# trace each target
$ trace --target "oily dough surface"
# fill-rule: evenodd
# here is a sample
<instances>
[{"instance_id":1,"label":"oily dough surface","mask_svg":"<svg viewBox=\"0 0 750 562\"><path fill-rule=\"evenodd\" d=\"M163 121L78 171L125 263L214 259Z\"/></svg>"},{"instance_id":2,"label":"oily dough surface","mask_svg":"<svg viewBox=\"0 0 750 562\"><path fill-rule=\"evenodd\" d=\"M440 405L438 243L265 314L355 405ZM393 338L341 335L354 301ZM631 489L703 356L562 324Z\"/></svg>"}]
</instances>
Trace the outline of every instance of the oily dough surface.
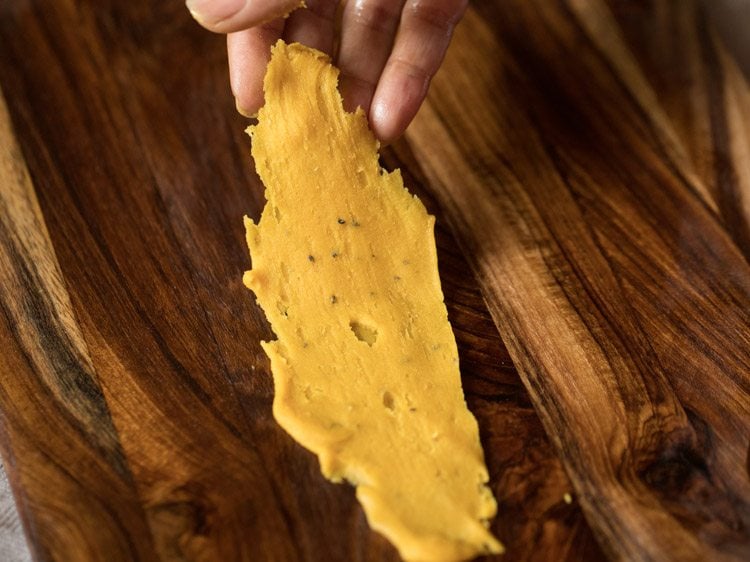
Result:
<instances>
[{"instance_id":1,"label":"oily dough surface","mask_svg":"<svg viewBox=\"0 0 750 562\"><path fill-rule=\"evenodd\" d=\"M497 508L490 490L476 420L466 407L460 381L456 343L447 316L438 275L432 218L419 200L404 188L399 171L388 173L378 166L378 145L362 111L345 113L337 87L338 71L324 54L300 45L276 43L264 82L265 104L259 113L257 126L249 128L257 170L266 187L267 203L257 226L246 217L247 241L253 262L243 281L255 294L278 339L262 344L271 361L275 390L273 412L277 421L294 439L319 457L322 473L333 482L352 482L372 528L386 536L406 560L453 561L503 549L486 528Z\"/></svg>"}]
</instances>

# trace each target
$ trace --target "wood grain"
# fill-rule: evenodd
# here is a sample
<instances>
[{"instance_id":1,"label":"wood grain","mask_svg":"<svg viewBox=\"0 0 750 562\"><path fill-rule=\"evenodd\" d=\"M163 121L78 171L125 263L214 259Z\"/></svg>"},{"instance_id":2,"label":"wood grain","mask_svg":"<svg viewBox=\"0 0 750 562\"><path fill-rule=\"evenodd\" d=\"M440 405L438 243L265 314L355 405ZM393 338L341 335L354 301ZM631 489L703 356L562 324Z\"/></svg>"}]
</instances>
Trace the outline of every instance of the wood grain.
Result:
<instances>
[{"instance_id":1,"label":"wood grain","mask_svg":"<svg viewBox=\"0 0 750 562\"><path fill-rule=\"evenodd\" d=\"M747 83L690 2L498 0L473 3L421 114L407 137L382 155L387 168L400 166L410 186L436 215L441 280L458 342L467 401L477 417L500 512L492 527L508 548L504 560L680 559L703 560L748 558L750 514L750 275L745 244L748 148ZM226 560L397 561L393 547L369 529L350 488L325 482L312 455L298 447L271 419L271 373L257 341L272 334L240 281L247 262L240 216L258 216L264 200L227 84L224 44L192 23L181 1L16 0L0 3L0 84L7 95L8 115L0 111L0 399L2 450L32 550L38 560Z\"/></svg>"},{"instance_id":2,"label":"wood grain","mask_svg":"<svg viewBox=\"0 0 750 562\"><path fill-rule=\"evenodd\" d=\"M553 5L540 1L477 4L467 17L423 110L407 135L470 262L478 274L488 306L546 428L564 462L591 525L607 555L619 559L689 560L746 559L750 551L750 482L746 466L750 418L750 268L706 186L687 157L688 152L649 88L606 5L573 1ZM657 4L678 19L683 2ZM475 57L475 52L494 53L493 57Z\"/></svg>"},{"instance_id":3,"label":"wood grain","mask_svg":"<svg viewBox=\"0 0 750 562\"><path fill-rule=\"evenodd\" d=\"M643 69L646 84L656 94L658 107L662 107L701 181L705 185L725 227L746 257L750 259L750 88L736 61L730 57L712 29L701 5L692 1L681 2L678 9L667 3L645 3L638 5L617 0L609 3L630 50L634 53ZM745 15L750 18L750 3Z\"/></svg>"},{"instance_id":4,"label":"wood grain","mask_svg":"<svg viewBox=\"0 0 750 562\"><path fill-rule=\"evenodd\" d=\"M8 105L41 209L64 282L100 391L114 439L131 479L125 499L137 509L131 513L103 494L102 501L120 526L105 518L79 517L87 492L111 486L104 480L81 489L58 478L56 489L69 501L56 503L53 521L45 503L18 503L28 528L38 529L30 544L39 560L275 560L378 561L398 559L390 544L369 529L350 488L325 482L312 455L297 446L272 420L272 387L268 363L257 342L271 333L240 279L248 264L240 218L245 213L257 217L263 203L263 189L252 171L248 142L227 87L226 63L221 40L202 31L190 20L182 2L36 1L0 5L0 83L9 92ZM493 528L510 549L505 560L599 560L602 555L575 499L570 505L562 499L572 488L500 340L475 281L451 234L442 225L438 231L440 271L450 317L456 330L467 398L480 423L495 492L502 506ZM28 490L19 473L38 474L40 461L31 448L44 446L53 427L34 417L36 431L3 450L17 491ZM24 398L1 400L0 410L18 417L9 426L15 427L33 413L16 407L31 402L45 410L55 397L19 386L14 378L3 378L0 384ZM80 520L81 534L68 537L72 548L81 535L100 537L108 553L61 549L47 538L61 520ZM410 183L437 214L418 164L403 142L383 156L389 166L402 166ZM136 555L105 537L122 529L141 550ZM59 346L47 340L39 350L53 356ZM28 281L17 291L36 291L36 282Z\"/></svg>"},{"instance_id":5,"label":"wood grain","mask_svg":"<svg viewBox=\"0 0 750 562\"><path fill-rule=\"evenodd\" d=\"M148 559L152 542L134 485L96 375L71 306L27 170L10 129L5 103L0 93L0 214L0 308L3 312L0 324L0 372L4 373L0 385L2 436L0 443L27 532L39 558L104 560L113 551L132 558Z\"/></svg>"}]
</instances>

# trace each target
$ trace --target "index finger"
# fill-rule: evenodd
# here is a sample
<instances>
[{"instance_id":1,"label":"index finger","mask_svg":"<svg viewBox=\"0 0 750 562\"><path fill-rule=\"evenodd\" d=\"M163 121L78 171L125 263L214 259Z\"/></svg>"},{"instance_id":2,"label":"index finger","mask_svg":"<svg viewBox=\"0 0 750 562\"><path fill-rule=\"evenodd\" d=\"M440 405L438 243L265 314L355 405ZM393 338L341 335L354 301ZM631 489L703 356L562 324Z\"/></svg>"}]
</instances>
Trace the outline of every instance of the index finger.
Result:
<instances>
[{"instance_id":1,"label":"index finger","mask_svg":"<svg viewBox=\"0 0 750 562\"><path fill-rule=\"evenodd\" d=\"M379 80L373 99L370 112L370 123L377 137L387 144L400 136L414 117L427 93L430 81L439 68L451 39L454 28L466 9L467 0L408 0L404 6L394 46Z\"/></svg>"}]
</instances>

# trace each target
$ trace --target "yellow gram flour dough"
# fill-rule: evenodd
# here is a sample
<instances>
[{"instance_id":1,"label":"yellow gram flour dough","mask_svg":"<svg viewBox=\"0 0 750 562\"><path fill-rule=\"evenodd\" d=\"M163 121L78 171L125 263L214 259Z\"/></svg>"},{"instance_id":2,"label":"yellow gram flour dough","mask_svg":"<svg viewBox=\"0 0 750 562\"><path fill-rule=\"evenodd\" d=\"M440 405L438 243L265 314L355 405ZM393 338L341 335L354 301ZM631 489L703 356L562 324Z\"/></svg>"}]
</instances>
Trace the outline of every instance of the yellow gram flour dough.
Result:
<instances>
[{"instance_id":1,"label":"yellow gram flour dough","mask_svg":"<svg viewBox=\"0 0 750 562\"><path fill-rule=\"evenodd\" d=\"M346 114L337 88L338 71L326 55L298 44L287 45L280 40L273 49L264 84L265 105L259 112L257 126L250 128L252 151L268 200L258 225L245 218L253 269L245 274L244 283L254 292L278 339L262 345L270 358L275 387L273 413L279 424L296 440L319 457L322 473L335 483L345 479L354 485L371 527L388 537L405 560L452 561L503 550L487 529L488 521L496 513L496 502L486 484L488 479L476 421L465 405L460 379L456 343L448 320L438 275L432 218L421 203L404 188L399 170L388 174L378 165L378 145L361 110Z\"/></svg>"}]
</instances>

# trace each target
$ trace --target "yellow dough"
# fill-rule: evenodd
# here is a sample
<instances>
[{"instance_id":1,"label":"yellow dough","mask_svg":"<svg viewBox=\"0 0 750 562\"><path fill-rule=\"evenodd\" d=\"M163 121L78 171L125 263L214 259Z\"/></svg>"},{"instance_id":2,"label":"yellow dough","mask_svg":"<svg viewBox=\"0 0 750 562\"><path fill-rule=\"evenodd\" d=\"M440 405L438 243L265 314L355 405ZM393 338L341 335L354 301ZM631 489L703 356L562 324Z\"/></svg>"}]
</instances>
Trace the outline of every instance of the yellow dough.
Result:
<instances>
[{"instance_id":1,"label":"yellow dough","mask_svg":"<svg viewBox=\"0 0 750 562\"><path fill-rule=\"evenodd\" d=\"M324 54L300 45L278 42L274 48L264 83L265 105L259 112L257 126L249 128L256 167L266 187L267 203L257 226L246 217L247 239L253 266L244 276L245 285L252 289L279 339L262 344L271 361L275 390L273 413L279 424L296 440L319 457L322 473L335 483L344 479L355 485L370 526L390 539L405 560L454 561L503 550L487 529L489 519L496 513L496 502L486 484L488 477L475 419L466 407L460 381L456 343L448 320L439 280L433 229L434 221L420 201L404 188L399 171L388 173L378 166L378 145L362 111L345 113L337 87L338 71Z\"/></svg>"}]
</instances>

